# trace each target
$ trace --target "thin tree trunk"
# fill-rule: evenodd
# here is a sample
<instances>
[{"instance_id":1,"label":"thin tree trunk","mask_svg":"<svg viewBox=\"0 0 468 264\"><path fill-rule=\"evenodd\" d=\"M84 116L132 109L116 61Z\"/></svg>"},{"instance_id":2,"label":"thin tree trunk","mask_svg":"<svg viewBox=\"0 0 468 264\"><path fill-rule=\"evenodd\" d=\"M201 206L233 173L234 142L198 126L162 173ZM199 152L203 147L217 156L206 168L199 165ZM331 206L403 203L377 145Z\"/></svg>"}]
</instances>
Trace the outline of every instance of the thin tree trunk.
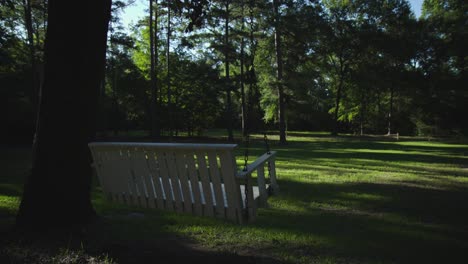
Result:
<instances>
[{"instance_id":1,"label":"thin tree trunk","mask_svg":"<svg viewBox=\"0 0 468 264\"><path fill-rule=\"evenodd\" d=\"M43 6L43 24L44 32L48 31L47 30L47 0L43 0L42 4Z\"/></svg>"},{"instance_id":2,"label":"thin tree trunk","mask_svg":"<svg viewBox=\"0 0 468 264\"><path fill-rule=\"evenodd\" d=\"M97 112L96 125L96 132L101 134L99 135L105 138L106 136L105 130L106 128L106 122L104 113L103 100L105 93L106 81L106 77L104 77L100 85L99 91L98 102ZM104 75L106 70L104 66Z\"/></svg>"},{"instance_id":3,"label":"thin tree trunk","mask_svg":"<svg viewBox=\"0 0 468 264\"><path fill-rule=\"evenodd\" d=\"M250 50L251 62L249 74L248 76L249 80L249 88L247 102L248 100L247 107L247 113L246 118L247 126L249 127L249 131L254 131L253 122L253 102L254 83L256 82L255 71L255 57L256 47L254 35L254 30L255 32L254 25L254 0L249 0L249 12L250 22L249 20L250 28L249 36Z\"/></svg>"},{"instance_id":4,"label":"thin tree trunk","mask_svg":"<svg viewBox=\"0 0 468 264\"><path fill-rule=\"evenodd\" d=\"M175 122L173 124L174 129L174 133L175 137L178 137L179 127L179 119L180 117L178 109L179 109L179 95L177 92L177 90L175 90L174 93L174 106L175 112L173 116Z\"/></svg>"},{"instance_id":5,"label":"thin tree trunk","mask_svg":"<svg viewBox=\"0 0 468 264\"><path fill-rule=\"evenodd\" d=\"M114 42L110 41L110 51L111 57L109 65L110 67L110 84L112 95L111 93L112 107L112 120L111 124L112 124L113 135L116 136L118 135L118 131L120 127L118 122L119 120L119 109L117 91L117 75L116 62L116 58L113 54L115 50L115 46ZM114 31L112 22L109 22L108 32L111 38Z\"/></svg>"},{"instance_id":6,"label":"thin tree trunk","mask_svg":"<svg viewBox=\"0 0 468 264\"><path fill-rule=\"evenodd\" d=\"M364 134L364 116L366 104L365 101L365 96L364 91L361 91L361 98L360 115L360 121L359 119L360 125L360 136L363 136Z\"/></svg>"},{"instance_id":7,"label":"thin tree trunk","mask_svg":"<svg viewBox=\"0 0 468 264\"><path fill-rule=\"evenodd\" d=\"M332 130L332 135L338 135L338 131L339 121L338 122L339 114L339 107L341 99L342 90L343 86L343 79L341 75L340 77L339 84L338 84L336 96L335 101L335 107L334 118L335 124L333 132Z\"/></svg>"},{"instance_id":8,"label":"thin tree trunk","mask_svg":"<svg viewBox=\"0 0 468 264\"><path fill-rule=\"evenodd\" d=\"M281 37L280 26L279 5L278 0L273 0L274 11L275 17L275 48L276 52L277 72L277 86L278 90L279 110L279 125L280 139L280 143L286 143L286 134L285 111L284 89L283 84L283 71L282 50Z\"/></svg>"},{"instance_id":9,"label":"thin tree trunk","mask_svg":"<svg viewBox=\"0 0 468 264\"><path fill-rule=\"evenodd\" d=\"M226 118L228 134L228 141L234 141L232 124L233 122L232 118L233 116L232 112L231 89L229 63L229 14L230 10L229 9L230 1L226 1L225 6L226 15L225 22L225 46L224 50L225 54L225 69L226 81L227 105L226 114L227 118Z\"/></svg>"},{"instance_id":10,"label":"thin tree trunk","mask_svg":"<svg viewBox=\"0 0 468 264\"><path fill-rule=\"evenodd\" d=\"M71 9L67 1L50 0L48 8L49 18L45 49L45 77L39 109L38 126L35 137L32 170L26 181L22 198L16 220L19 226L40 229L63 227L81 226L94 219L96 215L90 200L91 180L90 153L87 144L95 137L96 113L99 89L102 80L105 60L106 36L110 14L111 0L94 1L87 0ZM76 41L77 35L85 41Z\"/></svg>"},{"instance_id":11,"label":"thin tree trunk","mask_svg":"<svg viewBox=\"0 0 468 264\"><path fill-rule=\"evenodd\" d=\"M170 77L171 79L170 64L170 48L171 26L171 12L169 4L170 3L168 0L167 5L167 13L168 11L167 18L167 36L166 47L167 77L167 88L168 104L168 108L169 130L169 137L172 138L173 134L173 128L174 130L173 124L172 105L171 82Z\"/></svg>"},{"instance_id":12,"label":"thin tree trunk","mask_svg":"<svg viewBox=\"0 0 468 264\"><path fill-rule=\"evenodd\" d=\"M337 68L339 79L335 101L335 107L334 118L335 124L332 133L334 136L338 135L339 123L338 119L339 117L339 108L342 96L343 88L344 87L345 75L347 71L347 66L342 56L340 56L339 59L339 72Z\"/></svg>"},{"instance_id":13,"label":"thin tree trunk","mask_svg":"<svg viewBox=\"0 0 468 264\"><path fill-rule=\"evenodd\" d=\"M244 76L244 50L245 46L244 39L243 35L241 36L240 59L240 77L241 99L241 105L242 127L242 132L243 136L247 136L248 133L246 125L247 125L246 120L246 106L245 97ZM244 30L244 1L242 1L241 4L241 34L243 34Z\"/></svg>"},{"instance_id":14,"label":"thin tree trunk","mask_svg":"<svg viewBox=\"0 0 468 264\"><path fill-rule=\"evenodd\" d=\"M114 136L118 136L118 132L122 127L120 126L119 117L119 108L117 92L117 83L118 83L117 79L117 75L116 58L113 58L112 63L112 82L111 87L112 85L112 102L114 114L114 118L115 123L113 124ZM113 46L111 43L111 50L113 50Z\"/></svg>"},{"instance_id":15,"label":"thin tree trunk","mask_svg":"<svg viewBox=\"0 0 468 264\"><path fill-rule=\"evenodd\" d=\"M23 4L25 24L26 31L28 40L29 54L31 65L31 75L32 79L31 92L31 100L33 107L33 113L36 113L37 111L39 96L39 80L37 72L36 53L35 43L34 38L34 31L32 17L32 13L31 0L23 0ZM36 116L33 117L36 118Z\"/></svg>"},{"instance_id":16,"label":"thin tree trunk","mask_svg":"<svg viewBox=\"0 0 468 264\"><path fill-rule=\"evenodd\" d=\"M155 1L154 8L154 35L153 33L154 39L154 57L155 73L154 77L155 79L155 84L154 91L155 95L154 99L154 103L156 110L156 116L159 110L160 113L162 109L161 105L162 103L162 84L158 86L157 66L158 68L159 63L159 59L158 46L159 40L158 31L159 27L158 20L159 22L158 4L158 0L153 0ZM156 135L158 138L161 134L162 126L158 118L156 118Z\"/></svg>"},{"instance_id":17,"label":"thin tree trunk","mask_svg":"<svg viewBox=\"0 0 468 264\"><path fill-rule=\"evenodd\" d=\"M157 15L156 18L156 24L153 20L154 10L154 4L153 0L149 0L149 13L150 47L150 74L151 86L150 91L151 95L150 106L150 118L151 126L150 133L152 138L155 139L159 136L159 132L157 122L157 78L155 69L156 65L155 64L156 60L155 47L156 42L155 41L157 29L154 27L154 23L157 25ZM157 5L157 0L155 4Z\"/></svg>"},{"instance_id":18,"label":"thin tree trunk","mask_svg":"<svg viewBox=\"0 0 468 264\"><path fill-rule=\"evenodd\" d=\"M394 92L394 84L392 81L390 89L390 106L388 115L388 119L387 134L390 135L392 130L392 118L393 110Z\"/></svg>"}]
</instances>

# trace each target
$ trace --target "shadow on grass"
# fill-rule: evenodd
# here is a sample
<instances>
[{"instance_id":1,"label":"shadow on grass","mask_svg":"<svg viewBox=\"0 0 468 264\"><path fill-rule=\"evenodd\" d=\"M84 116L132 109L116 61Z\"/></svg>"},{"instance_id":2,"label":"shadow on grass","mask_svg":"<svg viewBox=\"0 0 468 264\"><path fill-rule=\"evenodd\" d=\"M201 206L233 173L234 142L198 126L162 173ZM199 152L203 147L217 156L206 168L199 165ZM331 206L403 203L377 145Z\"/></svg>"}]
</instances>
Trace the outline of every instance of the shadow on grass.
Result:
<instances>
[{"instance_id":1,"label":"shadow on grass","mask_svg":"<svg viewBox=\"0 0 468 264\"><path fill-rule=\"evenodd\" d=\"M274 205L271 209L262 210L255 226L270 232L290 232L302 236L316 236L329 241L329 246L323 249L323 254L343 256L360 259L369 259L408 262L455 263L466 259L466 253L468 249L468 190L452 191L433 190L399 185L366 183L333 184L325 183L305 183L280 180L281 192L280 196L273 200L273 204L280 203L284 207L292 206L300 209L295 212L276 209ZM318 249L310 248L312 252Z\"/></svg>"},{"instance_id":2,"label":"shadow on grass","mask_svg":"<svg viewBox=\"0 0 468 264\"><path fill-rule=\"evenodd\" d=\"M279 168L287 170L301 170L303 175L298 175L298 180L307 178L312 179L318 174L324 173L330 175L337 176L347 174L372 173L380 172L382 175L390 173L408 173L419 176L418 179L423 180L439 180L440 186L434 185L436 188L448 186L455 188L461 182L446 177L468 177L468 170L464 170L445 168L424 166L424 164L418 165L406 165L394 163L390 164L384 161L360 160L361 161L356 160L352 161L348 161L344 164L338 163L326 163L319 161L317 162L311 161L306 164L295 163L291 162L287 164L281 164ZM408 181L401 176L400 182Z\"/></svg>"},{"instance_id":3,"label":"shadow on grass","mask_svg":"<svg viewBox=\"0 0 468 264\"><path fill-rule=\"evenodd\" d=\"M103 212L104 217L102 221L71 240L67 237L55 240L9 240L2 239L14 252L27 252L15 256L38 260L43 253L46 260L66 255L59 252L64 248L83 252L82 258L107 255L110 259L123 263L167 262L172 263L202 260L206 263L240 263L270 263L274 260L257 258L253 260L231 253L214 252L199 248L191 241L175 235L177 228L194 224L203 227L214 227L220 237L233 230L237 236L244 230L260 230L264 240L270 234L289 234L286 239L276 239L265 254L269 255L277 251L289 251L288 255L328 256L350 260L379 262L442 263L466 262L465 254L468 250L468 191L466 185L453 183L454 188L439 190L428 188L437 187L437 183L427 188L411 186L411 179L400 183L314 183L289 180L278 174L281 191L280 195L271 199L272 208L260 210L257 222L248 226L238 226L218 221L201 220L193 217L107 205L98 194L95 200L95 206ZM468 177L463 171L450 171L450 166L467 166L466 147L453 145L405 145L374 141L345 140L332 141L298 141L289 143L286 147L273 144L278 153L278 169L297 169L307 173L322 170L329 174L344 173L351 168L379 170L392 172L410 170L412 174L425 177L453 176ZM10 177L1 182L0 195L15 197L20 195L19 190L15 184L22 184L22 178ZM262 140L252 140L251 156L257 156L264 152ZM11 216L12 211L8 209L0 212L2 216ZM144 219L139 218L135 211L144 213ZM23 169L20 161L14 170ZM262 250L256 245L252 245L253 251ZM429 167L432 163L443 164L436 167ZM40 249L27 254L29 249ZM236 152L242 156L242 147ZM314 244L314 238L323 242ZM421 181L413 184L421 186Z\"/></svg>"},{"instance_id":4,"label":"shadow on grass","mask_svg":"<svg viewBox=\"0 0 468 264\"><path fill-rule=\"evenodd\" d=\"M189 263L281 263L273 259L263 257L243 256L234 253L211 251L198 247L194 242L185 238L163 233L163 226L168 224L164 217L154 218L150 228L144 225L147 221L142 221L124 218L120 219L108 219L104 218L85 229L80 230L31 233L17 233L2 234L0 241L0 263ZM126 228L138 232L147 227L146 235L138 238L131 238L121 229ZM161 229L156 228L159 224Z\"/></svg>"},{"instance_id":5,"label":"shadow on grass","mask_svg":"<svg viewBox=\"0 0 468 264\"><path fill-rule=\"evenodd\" d=\"M334 142L326 141L325 142L317 141L315 142L297 142L289 144L287 147L277 146L274 149L278 151L278 159L286 161L295 161L299 160L306 163L310 161L319 160L329 160L337 163L344 162L352 164L354 159L356 161L361 160L361 163L372 162L392 163L392 166L402 162L423 163L433 164L434 163L452 165L457 165L460 167L464 167L468 166L467 148L463 146L450 145L450 147L436 146L408 146L378 142L360 141ZM393 154L392 151L399 151Z\"/></svg>"},{"instance_id":6,"label":"shadow on grass","mask_svg":"<svg viewBox=\"0 0 468 264\"><path fill-rule=\"evenodd\" d=\"M293 140L287 143L286 147L300 147L304 144L309 144L318 148L325 148L356 149L389 150L400 150L423 151L437 151L446 150L462 154L467 152L466 147L468 143L464 144L454 143L450 142L436 141L431 142L425 141L408 140L406 141L393 141L391 142L375 140L370 140L363 138L353 136L343 137L314 137L316 136L310 138L310 140L303 140L299 138L299 140ZM270 141L276 145L277 145L278 141Z\"/></svg>"},{"instance_id":7,"label":"shadow on grass","mask_svg":"<svg viewBox=\"0 0 468 264\"><path fill-rule=\"evenodd\" d=\"M206 248L185 236L176 235L173 231L173 227L180 224L180 218L193 219L189 216L168 212L138 208L132 208L122 205L112 205L102 200L102 197L98 194L94 203L100 214L99 219L85 228L70 230L57 230L36 232L17 230L13 228L15 211L0 210L1 221L0 236L0 263L157 263L268 263L285 263L269 257L252 254L239 254L225 250L218 250ZM205 222L206 220L199 217L194 221ZM4 221L3 217L9 217L8 221Z\"/></svg>"}]
</instances>

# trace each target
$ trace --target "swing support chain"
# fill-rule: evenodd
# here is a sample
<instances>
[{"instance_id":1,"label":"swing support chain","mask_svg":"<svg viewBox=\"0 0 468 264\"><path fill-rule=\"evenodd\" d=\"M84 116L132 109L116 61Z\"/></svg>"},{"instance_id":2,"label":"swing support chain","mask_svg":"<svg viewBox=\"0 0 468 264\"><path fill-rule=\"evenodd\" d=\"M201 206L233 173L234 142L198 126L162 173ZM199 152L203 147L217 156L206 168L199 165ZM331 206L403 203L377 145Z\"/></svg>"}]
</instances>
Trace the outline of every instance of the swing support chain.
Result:
<instances>
[{"instance_id":1,"label":"swing support chain","mask_svg":"<svg viewBox=\"0 0 468 264\"><path fill-rule=\"evenodd\" d=\"M249 177L251 177L251 175L247 175L244 191L245 196L244 200L245 206L245 216L247 220L249 218L249 214L248 195L248 191L249 187L248 185L250 182ZM244 166L243 171L247 171L248 170L248 166L249 148L249 134L247 133L244 137L245 145L244 162Z\"/></svg>"},{"instance_id":2,"label":"swing support chain","mask_svg":"<svg viewBox=\"0 0 468 264\"><path fill-rule=\"evenodd\" d=\"M264 139L263 137L265 145L265 146L267 153L267 154L271 154L270 149L269 143L268 140L267 134L268 133L264 132Z\"/></svg>"},{"instance_id":3,"label":"swing support chain","mask_svg":"<svg viewBox=\"0 0 468 264\"><path fill-rule=\"evenodd\" d=\"M269 155L271 154L267 134L268 133L264 132L264 141L266 150ZM268 161L268 175L267 179L269 184L270 184L271 178L271 161ZM272 188L269 188L269 194L272 194L273 191Z\"/></svg>"}]
</instances>

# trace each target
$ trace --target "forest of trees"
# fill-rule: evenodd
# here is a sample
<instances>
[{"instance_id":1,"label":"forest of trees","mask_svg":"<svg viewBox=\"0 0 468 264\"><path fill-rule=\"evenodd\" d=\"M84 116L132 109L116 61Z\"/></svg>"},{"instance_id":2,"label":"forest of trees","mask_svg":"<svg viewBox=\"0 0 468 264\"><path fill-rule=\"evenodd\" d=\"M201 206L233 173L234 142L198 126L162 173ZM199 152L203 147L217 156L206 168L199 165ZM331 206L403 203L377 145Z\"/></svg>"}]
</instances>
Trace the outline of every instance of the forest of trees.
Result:
<instances>
[{"instance_id":1,"label":"forest of trees","mask_svg":"<svg viewBox=\"0 0 468 264\"><path fill-rule=\"evenodd\" d=\"M128 30L121 24L121 13L132 1L113 1L108 33L105 75L99 93L97 130L103 135L125 130L144 130L154 137L162 135L200 135L207 128L224 128L231 139L235 129L246 131L278 130L282 141L286 141L286 130L304 130L327 131L333 133L427 135L443 136L468 134L468 91L467 87L468 3L463 0L425 0L421 17L416 19L407 0L322 0L220 0L186 1L148 0L146 16ZM44 44L48 23L47 0L0 0L0 116L2 141L31 142L35 127L39 94L44 68ZM77 32L69 49L70 59L74 59L86 37Z\"/></svg>"}]
</instances>

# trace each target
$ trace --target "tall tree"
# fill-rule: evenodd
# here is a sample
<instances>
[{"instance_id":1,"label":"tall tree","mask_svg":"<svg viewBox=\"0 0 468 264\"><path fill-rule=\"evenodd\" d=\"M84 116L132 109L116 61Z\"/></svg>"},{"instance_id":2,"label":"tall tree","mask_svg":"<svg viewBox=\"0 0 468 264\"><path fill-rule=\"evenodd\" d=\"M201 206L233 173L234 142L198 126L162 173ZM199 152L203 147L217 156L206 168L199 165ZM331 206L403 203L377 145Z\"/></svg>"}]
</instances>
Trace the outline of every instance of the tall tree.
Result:
<instances>
[{"instance_id":1,"label":"tall tree","mask_svg":"<svg viewBox=\"0 0 468 264\"><path fill-rule=\"evenodd\" d=\"M279 6L280 4L279 0L273 0L274 18L275 42L276 66L276 71L277 77L276 83L278 91L278 107L280 143L286 143L286 132L285 109L285 99L283 77L283 58L282 41L282 37L280 17Z\"/></svg>"},{"instance_id":2,"label":"tall tree","mask_svg":"<svg viewBox=\"0 0 468 264\"><path fill-rule=\"evenodd\" d=\"M50 0L48 7L48 26L45 50L45 72L39 105L38 126L35 135L32 170L26 181L20 206L17 216L17 224L21 226L41 228L49 227L82 225L96 217L90 200L91 178L90 155L87 143L93 139L95 131L95 120L99 89L103 75L108 24L110 18L111 0L94 1L88 0L71 9L68 2L57 0ZM77 36L83 37L83 41L76 41Z\"/></svg>"},{"instance_id":3,"label":"tall tree","mask_svg":"<svg viewBox=\"0 0 468 264\"><path fill-rule=\"evenodd\" d=\"M25 27L27 35L29 50L29 55L31 63L32 81L32 98L33 108L35 111L37 107L39 92L38 94L39 88L39 80L37 71L36 48L34 38L34 31L32 17L32 9L31 0L23 0L24 17Z\"/></svg>"},{"instance_id":4,"label":"tall tree","mask_svg":"<svg viewBox=\"0 0 468 264\"><path fill-rule=\"evenodd\" d=\"M224 16L224 49L225 69L226 91L226 118L228 134L228 141L234 141L233 132L233 111L231 93L232 95L232 86L230 78L230 59L229 55L230 51L230 34L229 30L230 14L230 8L231 0L224 0L224 5L225 9Z\"/></svg>"},{"instance_id":5,"label":"tall tree","mask_svg":"<svg viewBox=\"0 0 468 264\"><path fill-rule=\"evenodd\" d=\"M172 139L174 129L173 120L173 111L172 100L171 81L170 58L171 35L171 8L170 6L171 2L167 0L167 23L166 50L166 55L167 85L167 97L169 126L169 135Z\"/></svg>"},{"instance_id":6,"label":"tall tree","mask_svg":"<svg viewBox=\"0 0 468 264\"><path fill-rule=\"evenodd\" d=\"M468 32L467 28L468 14L468 2L459 0L425 0L423 6L423 14L422 19L424 36L421 47L419 62L426 83L421 88L420 94L424 97L418 97L418 104L422 104L422 108L426 116L423 121L433 128L432 133L444 134L451 133L468 133L468 125L466 121L466 114L468 110L466 87L468 80L468 54L467 50L468 42Z\"/></svg>"},{"instance_id":7,"label":"tall tree","mask_svg":"<svg viewBox=\"0 0 468 264\"><path fill-rule=\"evenodd\" d=\"M158 58L157 48L158 36L157 34L158 30L157 26L158 16L158 0L149 0L149 17L150 51L150 72L151 88L150 113L151 131L151 135L154 139L159 136L159 129L157 117L157 93L158 89L157 84L157 77L155 68L157 64ZM153 20L155 14L155 21Z\"/></svg>"},{"instance_id":8,"label":"tall tree","mask_svg":"<svg viewBox=\"0 0 468 264\"><path fill-rule=\"evenodd\" d=\"M245 18L244 11L245 11L244 0L240 1L241 9L241 27L240 32L241 36L240 45L240 79L241 97L241 101L242 133L243 136L247 136L248 132L247 130L246 115L247 114L246 109L245 85L244 67L245 63L245 40L244 36L245 22Z\"/></svg>"},{"instance_id":9,"label":"tall tree","mask_svg":"<svg viewBox=\"0 0 468 264\"><path fill-rule=\"evenodd\" d=\"M330 0L325 3L328 11L328 27L325 32L322 47L325 60L328 66L330 77L332 81L332 86L335 93L335 101L333 113L335 124L331 134L338 135L339 126L340 108L347 83L347 79L352 65L357 56L357 49L359 41L356 35L357 31L356 22L353 18L351 2L347 1L336 1Z\"/></svg>"}]
</instances>

